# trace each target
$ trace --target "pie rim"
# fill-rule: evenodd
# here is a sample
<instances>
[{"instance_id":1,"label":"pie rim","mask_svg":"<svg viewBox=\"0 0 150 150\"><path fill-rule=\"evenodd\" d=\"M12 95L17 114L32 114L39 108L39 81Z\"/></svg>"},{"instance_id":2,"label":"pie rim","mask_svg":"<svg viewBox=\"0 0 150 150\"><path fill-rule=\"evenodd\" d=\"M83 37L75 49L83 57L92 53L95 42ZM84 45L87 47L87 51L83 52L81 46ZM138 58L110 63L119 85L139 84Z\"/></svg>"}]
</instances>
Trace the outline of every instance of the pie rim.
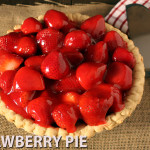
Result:
<instances>
[{"instance_id":1,"label":"pie rim","mask_svg":"<svg viewBox=\"0 0 150 150\"><path fill-rule=\"evenodd\" d=\"M84 125L80 124L77 128L76 132L72 133L68 133L65 129L60 128L48 127L50 128L41 127L40 125L36 124L31 120L30 119L26 119L20 115L15 113L15 112L7 108L6 107L5 103L0 99L0 114L6 117L7 120L15 124L17 128L22 128L26 131L33 134L41 136L62 136L62 139L66 140L65 139L67 135L73 136L87 136L87 138L94 136L96 132L97 133L101 132L104 130L110 130L114 128L116 126L120 124L128 117L129 117L136 107L140 102L141 101L144 89L145 75L144 67L143 58L139 52L139 49L134 45L133 41L128 39L127 35L123 33L118 29L113 27L113 26L106 23L105 22L107 32L113 30L119 33L123 39L127 42L129 51L132 52L136 60L136 64L133 70L133 81L132 88L127 92L126 93L127 95L124 100L125 104L125 108L121 111L107 116L106 121L107 123L103 125L95 126ZM89 16L78 14L80 13L74 13L76 14L67 13L69 14L65 14L69 17L69 19L78 23L80 23L89 18ZM44 17L40 15L37 19L41 22L42 22ZM21 25L16 25L13 30L20 29ZM7 33L14 31L12 30L8 30Z\"/></svg>"}]
</instances>

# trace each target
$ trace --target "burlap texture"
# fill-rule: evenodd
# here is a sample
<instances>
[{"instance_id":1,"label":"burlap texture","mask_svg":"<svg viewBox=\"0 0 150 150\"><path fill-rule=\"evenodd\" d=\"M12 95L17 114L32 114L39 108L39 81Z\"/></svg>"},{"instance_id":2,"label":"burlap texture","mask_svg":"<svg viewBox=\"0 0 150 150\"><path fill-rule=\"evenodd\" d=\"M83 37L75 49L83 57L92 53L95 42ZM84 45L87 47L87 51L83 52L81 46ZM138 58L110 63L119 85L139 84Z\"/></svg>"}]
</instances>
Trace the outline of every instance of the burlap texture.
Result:
<instances>
[{"instance_id":1,"label":"burlap texture","mask_svg":"<svg viewBox=\"0 0 150 150\"><path fill-rule=\"evenodd\" d=\"M88 148L86 149L101 150L149 150L150 148L150 91L150 78L147 78L146 80L144 93L143 98L140 105L137 108L130 118L126 119L125 122L117 127L110 131L106 131L96 135L96 136L92 138L87 141ZM15 6L1 5L0 8L0 35L5 34L7 30L13 28L14 25L19 24L26 18L30 16L34 16L35 17L45 13L48 9L55 9L60 10L66 12L70 12L72 13L79 12L83 14L89 15L91 16L97 14L101 14L104 16L109 12L112 7L111 5L99 4L84 5L72 6L63 6L47 5L41 4L43 5L33 6ZM10 135L20 135L25 137L27 135L31 135L21 129L17 129L14 125L8 122L5 118L1 116L0 119L0 124L1 126L0 131L0 135L5 135L3 136ZM65 141L61 141L59 147L59 149L66 149L65 145ZM70 149L76 149L78 148L74 148L74 144L72 144ZM30 149L28 148L21 148L24 149ZM50 149L54 149L56 148L52 148ZM40 148L43 149L45 148Z\"/></svg>"}]
</instances>

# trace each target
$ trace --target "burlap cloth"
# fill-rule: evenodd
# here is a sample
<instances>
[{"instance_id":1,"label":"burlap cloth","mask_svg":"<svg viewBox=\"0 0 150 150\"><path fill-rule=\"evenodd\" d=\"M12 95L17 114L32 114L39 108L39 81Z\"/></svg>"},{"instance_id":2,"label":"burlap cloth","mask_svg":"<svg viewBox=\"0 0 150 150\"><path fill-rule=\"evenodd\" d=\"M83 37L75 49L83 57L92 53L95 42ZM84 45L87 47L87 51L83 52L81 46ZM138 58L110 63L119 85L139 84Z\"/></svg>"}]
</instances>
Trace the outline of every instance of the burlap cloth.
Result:
<instances>
[{"instance_id":1,"label":"burlap cloth","mask_svg":"<svg viewBox=\"0 0 150 150\"><path fill-rule=\"evenodd\" d=\"M87 142L88 148L83 148L85 149L102 150L100 149L107 150L149 150L150 148L150 78L146 79L144 94L141 102L132 115L127 119L122 124L110 131L105 131L88 140ZM7 30L12 28L14 25L19 24L26 18L30 16L38 16L45 13L47 10L52 8L66 12L70 12L72 13L79 12L83 14L86 14L91 16L97 14L101 14L104 16L108 13L113 6L112 5L98 4L83 5L69 6L60 5L60 6L53 5L49 5L41 4L42 5L30 6L19 6L1 5L0 8L0 35L5 34ZM7 135L18 135L25 136L30 134L21 129L17 129L14 125L6 121L5 117L0 116L0 136L2 135L6 136ZM59 145L59 149L67 149L65 146L65 142L61 141ZM76 149L78 148L74 148L74 144L72 144L70 149ZM23 149L30 149L28 148L20 148ZM40 148L43 149L47 149L45 148ZM53 149L57 149L55 148L50 148Z\"/></svg>"}]
</instances>

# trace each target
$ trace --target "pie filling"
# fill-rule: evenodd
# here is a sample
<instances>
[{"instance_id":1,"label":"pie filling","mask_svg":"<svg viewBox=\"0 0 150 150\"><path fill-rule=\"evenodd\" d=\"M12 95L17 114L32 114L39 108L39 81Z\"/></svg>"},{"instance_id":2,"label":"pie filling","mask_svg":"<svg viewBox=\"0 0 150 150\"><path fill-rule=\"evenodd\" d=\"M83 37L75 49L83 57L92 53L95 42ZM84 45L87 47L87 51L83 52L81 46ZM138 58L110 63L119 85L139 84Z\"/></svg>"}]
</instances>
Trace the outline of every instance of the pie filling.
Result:
<instances>
[{"instance_id":1,"label":"pie filling","mask_svg":"<svg viewBox=\"0 0 150 150\"><path fill-rule=\"evenodd\" d=\"M59 127L65 129L70 133L76 132L76 125L78 121L84 122L91 126L97 126L106 123L105 117L111 113L122 111L121 110L125 108L124 99L126 93L132 86L132 71L136 63L133 54L128 51L127 44L119 34L115 31L106 32L104 19L101 15L97 15L86 20L82 23L80 25L75 22L70 21L64 13L54 10L48 10L44 16L44 22L42 23L32 17L25 19L20 29L0 37L0 78L1 98L7 107L25 118L30 119L41 126L48 127L53 127L57 125Z\"/></svg>"}]
</instances>

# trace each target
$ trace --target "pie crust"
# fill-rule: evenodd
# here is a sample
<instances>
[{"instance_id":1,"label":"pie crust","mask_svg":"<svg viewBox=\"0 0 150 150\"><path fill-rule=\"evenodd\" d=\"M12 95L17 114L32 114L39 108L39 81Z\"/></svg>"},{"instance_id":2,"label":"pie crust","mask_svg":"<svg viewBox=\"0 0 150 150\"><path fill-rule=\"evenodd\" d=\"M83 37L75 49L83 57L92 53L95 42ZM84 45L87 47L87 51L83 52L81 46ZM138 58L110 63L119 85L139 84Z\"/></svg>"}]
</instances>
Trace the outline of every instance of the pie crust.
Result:
<instances>
[{"instance_id":1,"label":"pie crust","mask_svg":"<svg viewBox=\"0 0 150 150\"><path fill-rule=\"evenodd\" d=\"M143 58L139 52L139 49L134 45L133 41L128 39L127 35L121 32L121 31L106 23L106 30L107 32L113 30L117 31L128 45L128 50L133 53L134 56L136 60L136 64L133 71L133 84L131 89L126 93L127 95L125 99L124 100L125 104L125 108L121 111L107 116L106 119L107 124L96 126L91 126L84 124L79 124L78 123L76 132L72 133L68 133L65 129L52 127L46 128L42 127L37 124L36 124L31 120L23 118L22 116L7 108L6 107L4 102L0 99L0 114L6 117L7 120L14 123L15 124L17 128L22 128L27 132L42 136L44 135L49 136L62 136L62 139L66 140L65 139L67 135L75 136L79 136L83 135L88 137L89 138L93 136L97 133L101 132L105 130L110 130L122 123L125 119L125 118L129 117L136 107L140 102L142 98L144 88L145 76L144 66L143 62ZM66 14L69 18L69 19L78 23L79 24L85 20L89 18L89 16L83 15L82 15L78 13L74 14ZM43 22L43 16L39 16L37 19L41 22ZM13 28L16 29L20 29L21 25L17 25ZM13 31L14 30L9 30L8 33Z\"/></svg>"}]
</instances>

